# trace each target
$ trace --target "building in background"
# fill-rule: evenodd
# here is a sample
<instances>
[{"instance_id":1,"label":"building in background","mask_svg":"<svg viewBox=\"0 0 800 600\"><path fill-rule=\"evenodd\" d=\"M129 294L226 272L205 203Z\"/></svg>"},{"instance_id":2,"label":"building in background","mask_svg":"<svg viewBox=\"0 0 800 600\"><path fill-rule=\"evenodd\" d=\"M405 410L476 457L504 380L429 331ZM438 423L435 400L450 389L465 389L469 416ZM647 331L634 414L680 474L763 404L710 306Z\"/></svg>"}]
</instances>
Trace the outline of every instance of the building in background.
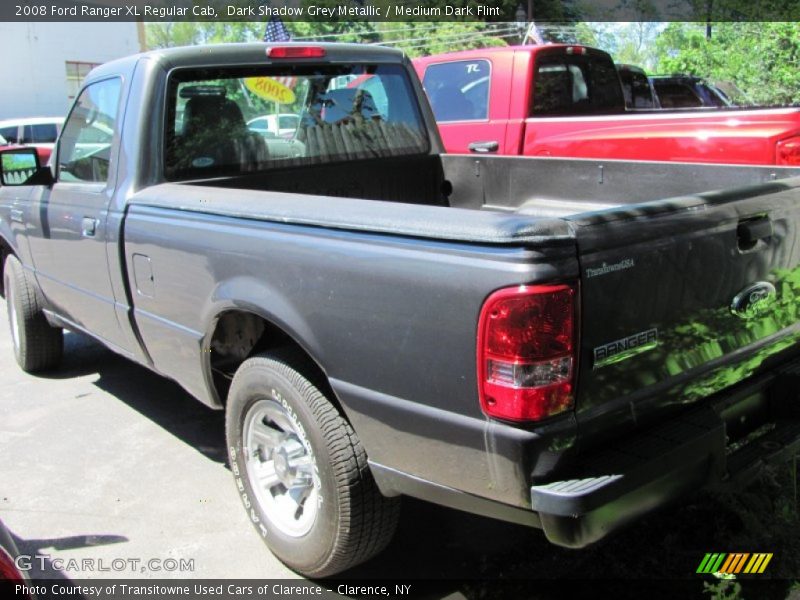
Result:
<instances>
[{"instance_id":1,"label":"building in background","mask_svg":"<svg viewBox=\"0 0 800 600\"><path fill-rule=\"evenodd\" d=\"M0 120L11 118L39 116L65 116L82 80L93 67L104 62L142 51L145 47L143 23L121 22L66 23L41 22L37 23L0 23L0 54L3 58L2 76L0 80Z\"/></svg>"}]
</instances>

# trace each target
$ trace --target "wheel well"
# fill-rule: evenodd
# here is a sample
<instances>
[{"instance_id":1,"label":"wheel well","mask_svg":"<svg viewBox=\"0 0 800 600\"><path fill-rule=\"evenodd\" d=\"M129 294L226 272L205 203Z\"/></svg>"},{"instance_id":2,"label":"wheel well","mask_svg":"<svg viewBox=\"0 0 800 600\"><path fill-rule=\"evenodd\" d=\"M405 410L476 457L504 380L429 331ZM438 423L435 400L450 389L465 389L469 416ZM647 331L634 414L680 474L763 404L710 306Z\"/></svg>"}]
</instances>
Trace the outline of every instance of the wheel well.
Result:
<instances>
[{"instance_id":1,"label":"wheel well","mask_svg":"<svg viewBox=\"0 0 800 600\"><path fill-rule=\"evenodd\" d=\"M332 389L324 372L315 360L295 340L279 327L259 316L246 311L228 311L219 315L216 322L209 346L209 364L214 387L221 402L225 404L232 379L239 366L249 357L273 350L292 350L291 354L294 358L292 366L313 382L344 415L339 402Z\"/></svg>"}]
</instances>

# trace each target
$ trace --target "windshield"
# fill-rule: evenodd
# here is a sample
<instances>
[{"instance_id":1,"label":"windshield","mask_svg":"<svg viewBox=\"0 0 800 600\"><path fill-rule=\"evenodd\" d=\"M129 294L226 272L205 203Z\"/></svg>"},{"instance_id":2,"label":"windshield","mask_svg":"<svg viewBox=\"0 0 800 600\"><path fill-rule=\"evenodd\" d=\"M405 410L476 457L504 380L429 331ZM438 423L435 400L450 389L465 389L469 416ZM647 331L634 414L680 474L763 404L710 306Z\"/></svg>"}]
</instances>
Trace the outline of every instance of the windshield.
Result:
<instances>
[{"instance_id":1,"label":"windshield","mask_svg":"<svg viewBox=\"0 0 800 600\"><path fill-rule=\"evenodd\" d=\"M327 65L308 67L288 66L282 70L222 69L184 71L174 74L170 81L166 138L166 177L171 180L236 174L289 166L427 153L429 147L426 133L406 71L400 65Z\"/></svg>"}]
</instances>

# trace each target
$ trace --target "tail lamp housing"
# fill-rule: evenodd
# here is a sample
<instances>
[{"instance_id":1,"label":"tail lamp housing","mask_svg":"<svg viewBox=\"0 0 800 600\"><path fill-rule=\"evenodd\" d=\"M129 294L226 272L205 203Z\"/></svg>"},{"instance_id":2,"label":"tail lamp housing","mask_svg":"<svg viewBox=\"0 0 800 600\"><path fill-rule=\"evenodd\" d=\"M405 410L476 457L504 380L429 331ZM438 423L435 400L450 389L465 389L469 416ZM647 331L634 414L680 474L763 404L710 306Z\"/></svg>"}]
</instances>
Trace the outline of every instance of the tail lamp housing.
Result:
<instances>
[{"instance_id":1,"label":"tail lamp housing","mask_svg":"<svg viewBox=\"0 0 800 600\"><path fill-rule=\"evenodd\" d=\"M800 166L800 136L795 136L782 141L781 141L776 144L776 164L780 166Z\"/></svg>"},{"instance_id":2,"label":"tail lamp housing","mask_svg":"<svg viewBox=\"0 0 800 600\"><path fill-rule=\"evenodd\" d=\"M574 380L576 369L577 303L577 288L568 284L522 286L500 289L489 296L483 306L479 317L477 348L479 397L482 410L491 417L513 421L539 421L571 409L574 405Z\"/></svg>"}]
</instances>

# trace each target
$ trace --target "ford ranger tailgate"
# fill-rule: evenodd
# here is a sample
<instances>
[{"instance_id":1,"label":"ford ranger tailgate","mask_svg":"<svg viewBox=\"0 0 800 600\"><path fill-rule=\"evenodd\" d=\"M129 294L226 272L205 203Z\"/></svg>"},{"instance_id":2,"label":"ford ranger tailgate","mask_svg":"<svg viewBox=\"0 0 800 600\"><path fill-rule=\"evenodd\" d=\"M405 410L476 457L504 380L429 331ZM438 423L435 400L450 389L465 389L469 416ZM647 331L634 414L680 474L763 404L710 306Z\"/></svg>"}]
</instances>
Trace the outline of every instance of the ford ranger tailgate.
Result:
<instances>
[{"instance_id":1,"label":"ford ranger tailgate","mask_svg":"<svg viewBox=\"0 0 800 600\"><path fill-rule=\"evenodd\" d=\"M602 430L606 436L619 428L650 421L677 405L689 404L724 389L763 370L776 355L796 344L800 332L800 204L798 200L799 178L720 192L713 192L580 215L571 219L576 231L581 272L581 347L576 403L579 425L589 437Z\"/></svg>"}]
</instances>

